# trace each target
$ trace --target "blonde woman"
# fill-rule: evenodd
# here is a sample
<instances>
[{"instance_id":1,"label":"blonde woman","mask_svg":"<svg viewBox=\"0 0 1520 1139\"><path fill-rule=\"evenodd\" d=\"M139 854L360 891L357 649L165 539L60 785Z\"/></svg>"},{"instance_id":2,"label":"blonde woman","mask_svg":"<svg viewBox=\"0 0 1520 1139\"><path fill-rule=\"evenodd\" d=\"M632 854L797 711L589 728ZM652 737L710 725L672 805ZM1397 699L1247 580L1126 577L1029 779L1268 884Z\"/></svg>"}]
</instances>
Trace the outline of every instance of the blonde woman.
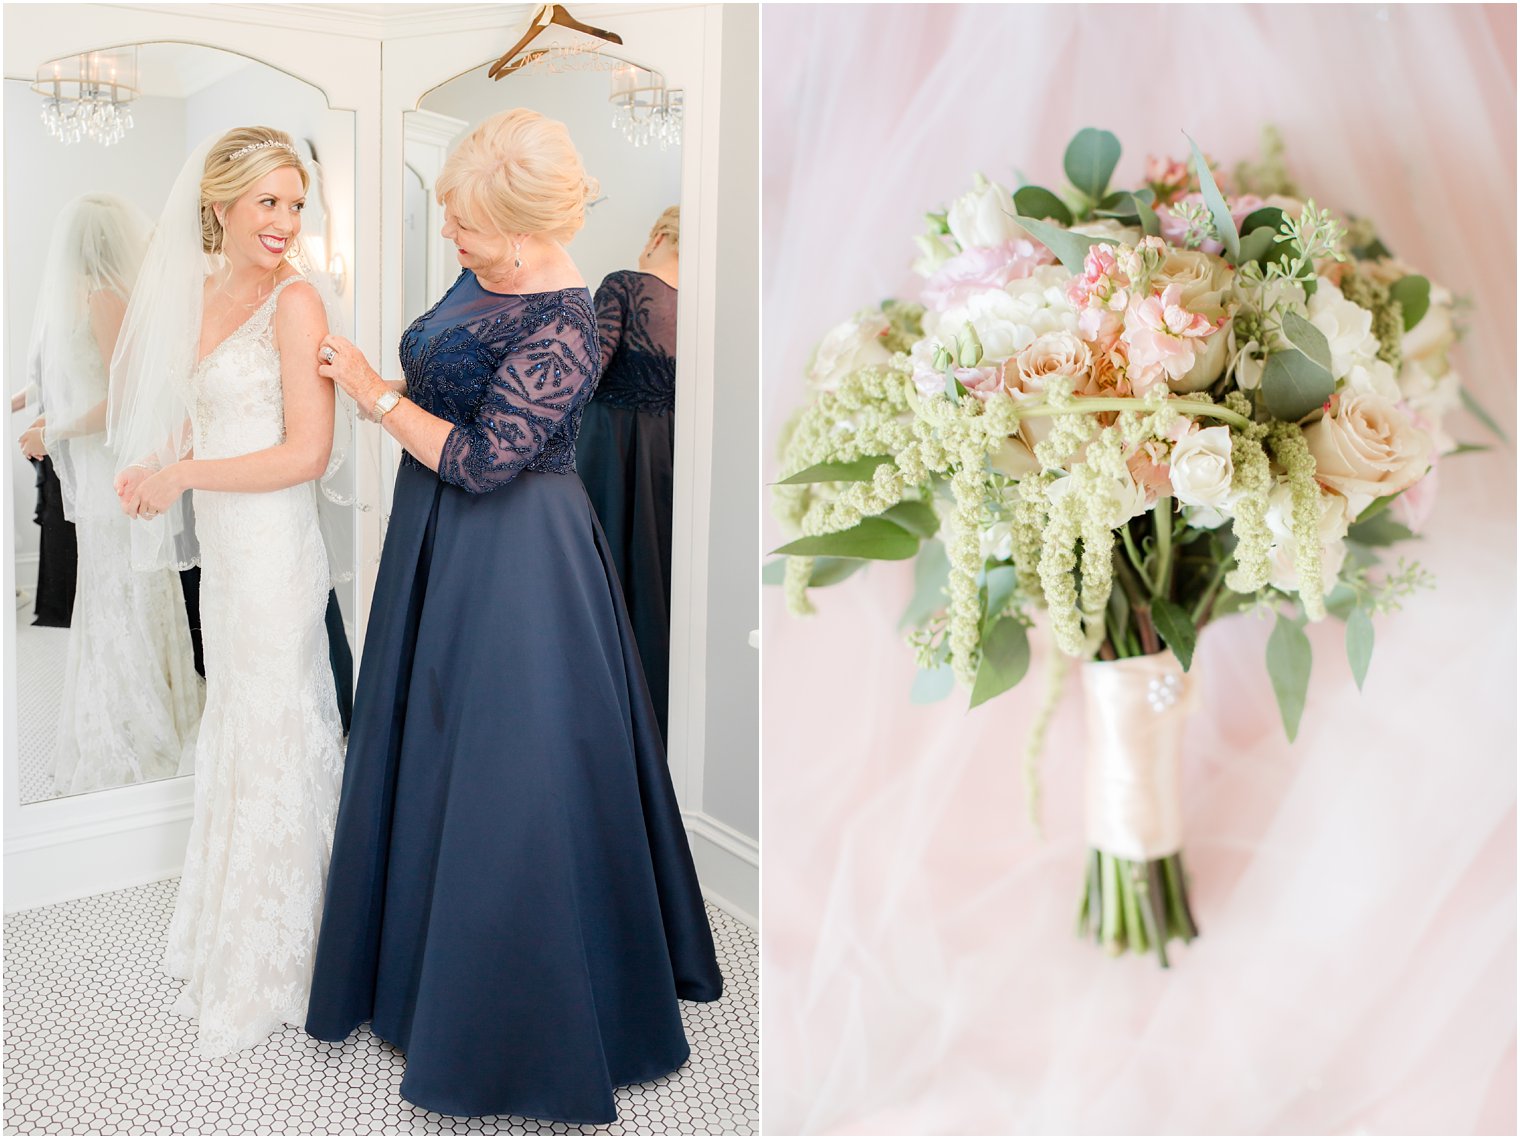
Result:
<instances>
[{"instance_id":1,"label":"blonde woman","mask_svg":"<svg viewBox=\"0 0 1520 1139\"><path fill-rule=\"evenodd\" d=\"M31 458L51 457L59 481L63 511L77 533L78 567L54 756L54 789L60 794L74 794L176 775L191 757L202 697L180 583L171 568L138 574L130 566L131 522L123 516L113 491L114 463L105 444L108 366L147 244L148 221L135 206L113 195L94 192L66 204L56 223L41 287L31 350L31 372L44 414L22 438L23 451Z\"/></svg>"},{"instance_id":2,"label":"blonde woman","mask_svg":"<svg viewBox=\"0 0 1520 1139\"><path fill-rule=\"evenodd\" d=\"M663 739L667 725L677 292L679 255L679 207L671 206L659 216L640 255L637 271L616 271L605 278L595 295L600 345L600 378L584 418L577 450L577 466L612 551Z\"/></svg>"},{"instance_id":3,"label":"blonde woman","mask_svg":"<svg viewBox=\"0 0 1520 1139\"><path fill-rule=\"evenodd\" d=\"M199 563L207 690L196 755L196 806L166 956L169 971L187 981L175 1009L198 1018L198 1050L214 1056L249 1047L304 1015L341 771L341 737L323 622L330 586L327 556L318 527L315 480L327 470L333 449L334 390L317 372L315 352L328 327L323 302L288 258L299 237L308 176L287 134L267 127L233 130L192 155L170 195L129 308L113 372L112 429L119 459L134 459L116 479L123 510L137 521L133 554L138 565ZM190 518L186 491L194 491L194 522Z\"/></svg>"},{"instance_id":4,"label":"blonde woman","mask_svg":"<svg viewBox=\"0 0 1520 1139\"><path fill-rule=\"evenodd\" d=\"M307 1028L317 1038L339 1042L363 1022L408 1054L402 1094L416 1105L450 1115L516 1114L573 1123L614 1120L613 1087L663 1077L689 1057L677 999L715 1000L722 990L713 943L611 557L574 467L576 431L599 369L595 311L566 245L582 225L590 186L564 126L523 109L497 114L466 137L447 161L436 188L463 272L442 299L408 328L399 347L405 382L383 382L349 341L328 337L322 367L404 447L361 666Z\"/></svg>"}]
</instances>

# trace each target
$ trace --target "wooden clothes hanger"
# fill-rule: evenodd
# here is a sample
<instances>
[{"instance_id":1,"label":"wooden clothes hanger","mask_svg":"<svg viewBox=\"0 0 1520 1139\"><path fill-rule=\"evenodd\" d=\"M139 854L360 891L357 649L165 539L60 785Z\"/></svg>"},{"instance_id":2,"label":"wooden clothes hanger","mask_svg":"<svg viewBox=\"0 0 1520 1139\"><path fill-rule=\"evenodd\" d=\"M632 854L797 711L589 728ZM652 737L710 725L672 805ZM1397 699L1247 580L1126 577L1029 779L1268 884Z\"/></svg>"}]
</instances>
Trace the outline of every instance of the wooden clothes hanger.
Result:
<instances>
[{"instance_id":1,"label":"wooden clothes hanger","mask_svg":"<svg viewBox=\"0 0 1520 1139\"><path fill-rule=\"evenodd\" d=\"M542 56L544 51L531 52L519 59L514 59L529 43L551 25L558 25L613 44L622 45L623 41L618 34L584 24L572 17L562 4L555 3L543 5L536 11L528 30L519 41L493 64L487 75L496 81Z\"/></svg>"}]
</instances>

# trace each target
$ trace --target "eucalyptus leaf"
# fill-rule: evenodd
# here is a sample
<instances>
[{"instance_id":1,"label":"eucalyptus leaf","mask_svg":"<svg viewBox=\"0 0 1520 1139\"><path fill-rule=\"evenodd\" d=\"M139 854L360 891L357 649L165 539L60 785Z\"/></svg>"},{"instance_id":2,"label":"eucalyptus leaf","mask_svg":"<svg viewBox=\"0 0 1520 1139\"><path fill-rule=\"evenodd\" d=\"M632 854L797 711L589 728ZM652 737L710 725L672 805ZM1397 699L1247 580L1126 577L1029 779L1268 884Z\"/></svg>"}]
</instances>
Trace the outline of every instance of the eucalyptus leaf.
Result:
<instances>
[{"instance_id":1,"label":"eucalyptus leaf","mask_svg":"<svg viewBox=\"0 0 1520 1139\"><path fill-rule=\"evenodd\" d=\"M1406 332L1414 328L1428 311L1430 300L1430 283L1427 278L1419 275L1407 275L1394 282L1389 288L1390 297L1401 305L1403 316L1403 325Z\"/></svg>"},{"instance_id":2,"label":"eucalyptus leaf","mask_svg":"<svg viewBox=\"0 0 1520 1139\"><path fill-rule=\"evenodd\" d=\"M866 558L822 557L815 560L814 568L808 583L810 587L824 587L836 584L848 578L868 564Z\"/></svg>"},{"instance_id":3,"label":"eucalyptus leaf","mask_svg":"<svg viewBox=\"0 0 1520 1139\"><path fill-rule=\"evenodd\" d=\"M786 560L782 558L778 558L763 565L761 579L762 585L773 586L778 586L784 583Z\"/></svg>"},{"instance_id":4,"label":"eucalyptus leaf","mask_svg":"<svg viewBox=\"0 0 1520 1139\"><path fill-rule=\"evenodd\" d=\"M1219 238L1227 256L1232 264L1240 265L1239 235L1227 203L1218 188L1208 164L1196 142L1185 134L1191 146L1195 169L1204 201L1211 213Z\"/></svg>"},{"instance_id":5,"label":"eucalyptus leaf","mask_svg":"<svg viewBox=\"0 0 1520 1139\"><path fill-rule=\"evenodd\" d=\"M1349 664L1358 689L1362 689L1374 646L1374 632L1370 616L1365 608L1356 607L1346 620L1346 644Z\"/></svg>"},{"instance_id":6,"label":"eucalyptus leaf","mask_svg":"<svg viewBox=\"0 0 1520 1139\"><path fill-rule=\"evenodd\" d=\"M1247 234L1240 239L1239 266L1252 262L1266 262L1273 260L1271 256L1278 248L1272 232L1264 229L1258 229Z\"/></svg>"},{"instance_id":7,"label":"eucalyptus leaf","mask_svg":"<svg viewBox=\"0 0 1520 1139\"><path fill-rule=\"evenodd\" d=\"M828 482L867 482L872 480L876 467L893 462L890 456L877 455L848 461L818 463L781 480L777 485L798 485Z\"/></svg>"},{"instance_id":8,"label":"eucalyptus leaf","mask_svg":"<svg viewBox=\"0 0 1520 1139\"><path fill-rule=\"evenodd\" d=\"M950 567L946 550L942 542L935 538L924 542L914 565L914 593L899 622L899 630L915 628L947 606L945 587L949 580Z\"/></svg>"},{"instance_id":9,"label":"eucalyptus leaf","mask_svg":"<svg viewBox=\"0 0 1520 1139\"><path fill-rule=\"evenodd\" d=\"M975 677L970 706L974 708L1016 685L1023 677L1028 667L1030 654L1026 630L1022 622L1010 617L1004 617L995 621L983 639L982 658Z\"/></svg>"},{"instance_id":10,"label":"eucalyptus leaf","mask_svg":"<svg viewBox=\"0 0 1520 1139\"><path fill-rule=\"evenodd\" d=\"M1324 404L1334 390L1335 382L1329 371L1295 348L1274 353L1267 358L1260 381L1261 395L1269 412L1277 419L1295 423Z\"/></svg>"},{"instance_id":11,"label":"eucalyptus leaf","mask_svg":"<svg viewBox=\"0 0 1520 1139\"><path fill-rule=\"evenodd\" d=\"M918 537L923 539L932 538L939 528L939 518L931 504L919 501L903 501L882 512L878 517L885 518Z\"/></svg>"},{"instance_id":12,"label":"eucalyptus leaf","mask_svg":"<svg viewBox=\"0 0 1520 1139\"><path fill-rule=\"evenodd\" d=\"M1037 186L1024 186L1013 194L1013 201L1017 212L1020 216L1038 219L1053 219L1061 225L1070 226L1073 220L1071 212L1063 201L1055 194L1047 189Z\"/></svg>"},{"instance_id":13,"label":"eucalyptus leaf","mask_svg":"<svg viewBox=\"0 0 1520 1139\"><path fill-rule=\"evenodd\" d=\"M1460 396L1464 407L1494 433L1501 440L1508 444L1509 438L1493 417L1482 406L1465 386L1460 387Z\"/></svg>"},{"instance_id":14,"label":"eucalyptus leaf","mask_svg":"<svg viewBox=\"0 0 1520 1139\"><path fill-rule=\"evenodd\" d=\"M1243 219L1239 228L1240 235L1245 236L1264 228L1274 235L1280 231L1285 218L1284 211L1278 207L1264 206L1252 212Z\"/></svg>"},{"instance_id":15,"label":"eucalyptus leaf","mask_svg":"<svg viewBox=\"0 0 1520 1139\"><path fill-rule=\"evenodd\" d=\"M1081 275L1088 250L1095 245L1104 244L1102 240L1081 235L1040 220L1021 216L1018 222L1028 233L1052 252L1068 270Z\"/></svg>"},{"instance_id":16,"label":"eucalyptus leaf","mask_svg":"<svg viewBox=\"0 0 1520 1139\"><path fill-rule=\"evenodd\" d=\"M1331 372L1332 364L1330 348L1326 338L1319 328L1302 316L1290 310L1285 313L1282 320L1282 331L1291 344L1325 371L1327 375Z\"/></svg>"},{"instance_id":17,"label":"eucalyptus leaf","mask_svg":"<svg viewBox=\"0 0 1520 1139\"><path fill-rule=\"evenodd\" d=\"M1337 582L1331 591L1325 598L1325 606L1328 613L1340 620L1345 621L1349 619L1351 613L1358 606L1358 595L1354 590L1343 582Z\"/></svg>"},{"instance_id":18,"label":"eucalyptus leaf","mask_svg":"<svg viewBox=\"0 0 1520 1139\"><path fill-rule=\"evenodd\" d=\"M986 601L983 619L984 632L1003 611L1012 599L1018 587L1017 569L1010 565L997 565L988 570L986 576Z\"/></svg>"},{"instance_id":19,"label":"eucalyptus leaf","mask_svg":"<svg viewBox=\"0 0 1520 1139\"><path fill-rule=\"evenodd\" d=\"M1360 519L1349 527L1346 535L1347 539L1369 547L1382 547L1414 538L1415 534L1406 526L1396 521L1384 512L1366 520Z\"/></svg>"},{"instance_id":20,"label":"eucalyptus leaf","mask_svg":"<svg viewBox=\"0 0 1520 1139\"><path fill-rule=\"evenodd\" d=\"M916 675L910 693L910 703L916 705L925 705L943 700L953 691L955 682L954 671L950 665L946 664L927 670L920 670Z\"/></svg>"},{"instance_id":21,"label":"eucalyptus leaf","mask_svg":"<svg viewBox=\"0 0 1520 1139\"><path fill-rule=\"evenodd\" d=\"M1093 202L1101 200L1121 154L1121 148L1118 138L1110 132L1089 127L1081 129L1068 145L1064 158L1064 170L1069 181Z\"/></svg>"},{"instance_id":22,"label":"eucalyptus leaf","mask_svg":"<svg viewBox=\"0 0 1520 1139\"><path fill-rule=\"evenodd\" d=\"M1354 521L1358 523L1367 521L1377 516L1387 509L1398 496L1393 494L1375 499L1365 508L1361 512Z\"/></svg>"},{"instance_id":23,"label":"eucalyptus leaf","mask_svg":"<svg viewBox=\"0 0 1520 1139\"><path fill-rule=\"evenodd\" d=\"M1293 621L1279 614L1266 648L1267 666L1289 742L1295 739L1304 708L1312 663L1312 650L1307 636Z\"/></svg>"},{"instance_id":24,"label":"eucalyptus leaf","mask_svg":"<svg viewBox=\"0 0 1520 1139\"><path fill-rule=\"evenodd\" d=\"M1151 613L1157 632L1176 656L1184 672L1189 670L1197 639L1197 632L1191 617L1185 609L1164 598L1156 598L1151 603Z\"/></svg>"},{"instance_id":25,"label":"eucalyptus leaf","mask_svg":"<svg viewBox=\"0 0 1520 1139\"><path fill-rule=\"evenodd\" d=\"M1095 212L1099 216L1112 218L1127 223L1139 225L1146 235L1160 236L1160 220L1149 203L1131 191L1117 191L1108 196Z\"/></svg>"},{"instance_id":26,"label":"eucalyptus leaf","mask_svg":"<svg viewBox=\"0 0 1520 1139\"><path fill-rule=\"evenodd\" d=\"M1457 455L1469 453L1479 453L1491 451L1493 449L1491 445L1482 445L1466 443L1460 443L1452 450L1448 452L1442 457L1447 458Z\"/></svg>"},{"instance_id":27,"label":"eucalyptus leaf","mask_svg":"<svg viewBox=\"0 0 1520 1139\"><path fill-rule=\"evenodd\" d=\"M828 556L882 560L903 560L914 556L919 546L919 540L901 526L879 517L867 517L851 528L834 533L801 538L779 548L772 553L797 556Z\"/></svg>"}]
</instances>

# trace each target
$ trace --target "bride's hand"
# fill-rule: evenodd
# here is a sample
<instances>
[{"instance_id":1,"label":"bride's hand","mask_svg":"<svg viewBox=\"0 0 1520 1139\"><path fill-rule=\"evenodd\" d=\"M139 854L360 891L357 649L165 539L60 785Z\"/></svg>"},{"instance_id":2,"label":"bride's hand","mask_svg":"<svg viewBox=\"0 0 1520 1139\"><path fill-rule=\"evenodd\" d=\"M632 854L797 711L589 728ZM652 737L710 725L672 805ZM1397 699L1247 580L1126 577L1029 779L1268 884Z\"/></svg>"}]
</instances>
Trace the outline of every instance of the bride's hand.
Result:
<instances>
[{"instance_id":1,"label":"bride's hand","mask_svg":"<svg viewBox=\"0 0 1520 1139\"><path fill-rule=\"evenodd\" d=\"M172 464L136 482L135 487L123 495L123 508L129 516L135 518L150 519L158 516L168 509L187 487L184 481L184 463ZM124 476L131 472L122 472Z\"/></svg>"},{"instance_id":2,"label":"bride's hand","mask_svg":"<svg viewBox=\"0 0 1520 1139\"><path fill-rule=\"evenodd\" d=\"M43 437L43 426L35 425L26 430L20 437L21 450L28 459L41 459L48 454Z\"/></svg>"},{"instance_id":3,"label":"bride's hand","mask_svg":"<svg viewBox=\"0 0 1520 1139\"><path fill-rule=\"evenodd\" d=\"M329 334L322 341L318 349L319 374L333 382L353 399L363 413L368 414L374 399L385 390L384 382L371 367L361 351L350 341L343 337Z\"/></svg>"}]
</instances>

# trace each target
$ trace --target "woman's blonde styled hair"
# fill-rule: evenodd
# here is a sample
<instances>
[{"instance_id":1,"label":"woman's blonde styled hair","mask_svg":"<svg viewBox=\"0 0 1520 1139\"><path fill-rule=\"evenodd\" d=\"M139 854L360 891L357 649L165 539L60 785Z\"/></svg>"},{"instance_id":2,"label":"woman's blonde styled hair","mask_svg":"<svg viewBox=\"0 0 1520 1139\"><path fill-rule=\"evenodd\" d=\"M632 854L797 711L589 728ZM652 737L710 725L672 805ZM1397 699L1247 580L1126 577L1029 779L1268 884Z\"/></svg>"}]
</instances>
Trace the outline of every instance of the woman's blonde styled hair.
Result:
<instances>
[{"instance_id":1,"label":"woman's blonde styled hair","mask_svg":"<svg viewBox=\"0 0 1520 1139\"><path fill-rule=\"evenodd\" d=\"M663 211L650 231L649 238L652 242L655 238L663 237L672 249L678 250L679 242L679 228L680 206L670 207Z\"/></svg>"},{"instance_id":2,"label":"woman's blonde styled hair","mask_svg":"<svg viewBox=\"0 0 1520 1139\"><path fill-rule=\"evenodd\" d=\"M309 189L309 174L300 159L288 134L273 128L258 126L233 129L217 141L208 153L200 186L202 245L206 253L220 252L223 239L223 227L215 212L215 205L227 206L236 201L267 174L282 167L291 167L298 171L304 192Z\"/></svg>"},{"instance_id":3,"label":"woman's blonde styled hair","mask_svg":"<svg viewBox=\"0 0 1520 1139\"><path fill-rule=\"evenodd\" d=\"M587 177L580 157L564 124L522 107L498 113L472 130L447 158L436 185L436 199L473 229L546 236L566 244L584 224L587 202L597 194L597 182Z\"/></svg>"}]
</instances>

